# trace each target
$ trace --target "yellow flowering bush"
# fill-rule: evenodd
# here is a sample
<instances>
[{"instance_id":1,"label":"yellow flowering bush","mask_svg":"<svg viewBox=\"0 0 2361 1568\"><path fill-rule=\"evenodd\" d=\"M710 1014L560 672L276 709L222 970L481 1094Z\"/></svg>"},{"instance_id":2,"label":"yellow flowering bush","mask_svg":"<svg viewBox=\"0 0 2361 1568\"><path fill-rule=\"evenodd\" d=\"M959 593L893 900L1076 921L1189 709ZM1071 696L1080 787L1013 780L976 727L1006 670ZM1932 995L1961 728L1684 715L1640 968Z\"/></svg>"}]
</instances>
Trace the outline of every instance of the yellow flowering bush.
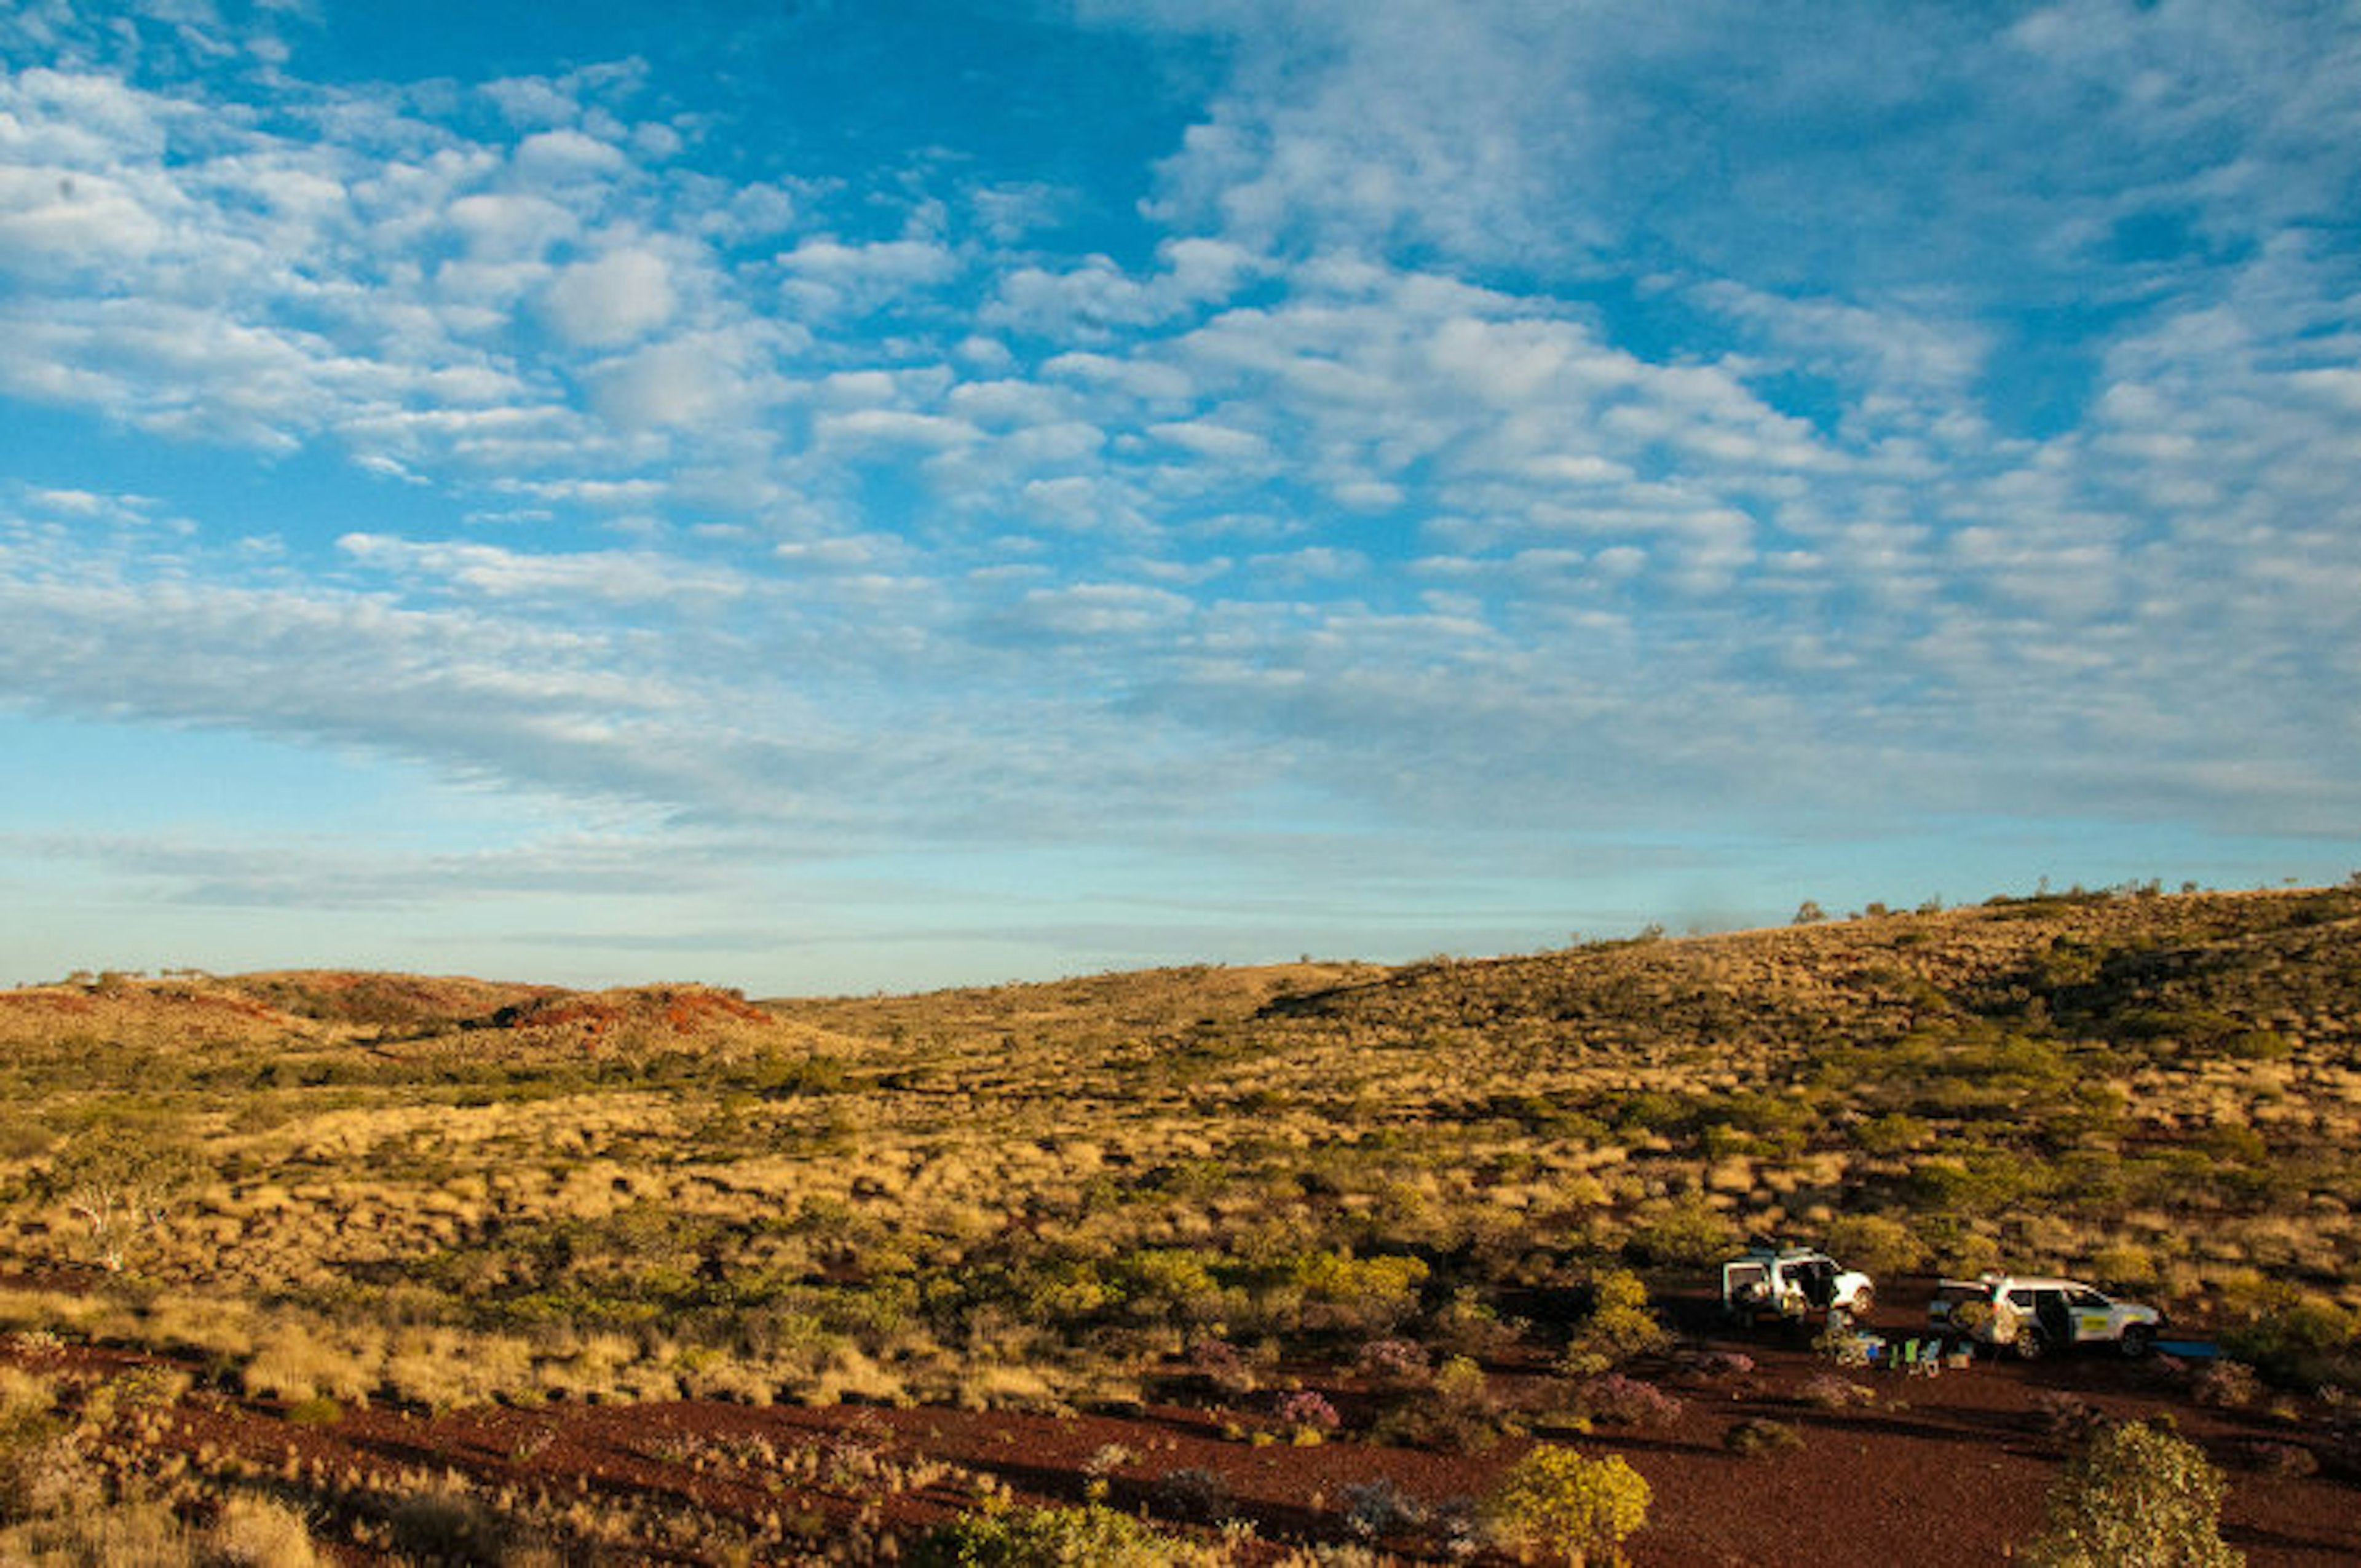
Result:
<instances>
[{"instance_id":1,"label":"yellow flowering bush","mask_svg":"<svg viewBox=\"0 0 2361 1568\"><path fill-rule=\"evenodd\" d=\"M1525 1561L1564 1564L1577 1568L1622 1563L1621 1541L1643 1526L1653 1494L1647 1481L1619 1454L1594 1459L1560 1445L1538 1444L1502 1475L1483 1503L1482 1517L1495 1542Z\"/></svg>"},{"instance_id":2,"label":"yellow flowering bush","mask_svg":"<svg viewBox=\"0 0 2361 1568\"><path fill-rule=\"evenodd\" d=\"M1649 1309L1646 1287L1636 1273L1620 1268L1609 1272L1596 1282L1594 1310L1576 1330L1559 1363L1559 1369L1573 1376L1593 1376L1636 1358L1664 1349L1671 1336Z\"/></svg>"}]
</instances>

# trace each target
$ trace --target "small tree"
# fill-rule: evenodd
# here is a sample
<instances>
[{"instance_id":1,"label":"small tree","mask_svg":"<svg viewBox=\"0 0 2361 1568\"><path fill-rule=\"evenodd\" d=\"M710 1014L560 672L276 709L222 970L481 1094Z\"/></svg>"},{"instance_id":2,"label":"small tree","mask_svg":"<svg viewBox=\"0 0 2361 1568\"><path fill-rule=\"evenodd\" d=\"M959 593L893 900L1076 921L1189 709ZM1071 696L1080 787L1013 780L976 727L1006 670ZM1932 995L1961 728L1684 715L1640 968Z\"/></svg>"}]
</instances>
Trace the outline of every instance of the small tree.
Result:
<instances>
[{"instance_id":1,"label":"small tree","mask_svg":"<svg viewBox=\"0 0 2361 1568\"><path fill-rule=\"evenodd\" d=\"M2219 1539L2218 1518L2224 1487L2223 1476L2194 1445L2169 1431L2141 1422L2104 1426L2069 1464L2048 1497L2048 1527L2028 1550L2028 1560L2045 1568L2113 1568L2136 1563L2144 1568L2232 1568L2245 1560Z\"/></svg>"},{"instance_id":2,"label":"small tree","mask_svg":"<svg viewBox=\"0 0 2361 1568\"><path fill-rule=\"evenodd\" d=\"M1506 1471L1482 1503L1482 1517L1494 1541L1523 1561L1570 1565L1576 1568L1624 1563L1621 1542L1643 1525L1653 1495L1647 1482L1620 1454L1594 1460L1565 1447L1542 1443Z\"/></svg>"},{"instance_id":3,"label":"small tree","mask_svg":"<svg viewBox=\"0 0 2361 1568\"><path fill-rule=\"evenodd\" d=\"M134 1243L162 1226L171 1205L197 1180L202 1169L194 1152L176 1128L127 1121L95 1124L72 1138L52 1163L47 1184L87 1226L100 1261L110 1271L122 1271Z\"/></svg>"}]
</instances>

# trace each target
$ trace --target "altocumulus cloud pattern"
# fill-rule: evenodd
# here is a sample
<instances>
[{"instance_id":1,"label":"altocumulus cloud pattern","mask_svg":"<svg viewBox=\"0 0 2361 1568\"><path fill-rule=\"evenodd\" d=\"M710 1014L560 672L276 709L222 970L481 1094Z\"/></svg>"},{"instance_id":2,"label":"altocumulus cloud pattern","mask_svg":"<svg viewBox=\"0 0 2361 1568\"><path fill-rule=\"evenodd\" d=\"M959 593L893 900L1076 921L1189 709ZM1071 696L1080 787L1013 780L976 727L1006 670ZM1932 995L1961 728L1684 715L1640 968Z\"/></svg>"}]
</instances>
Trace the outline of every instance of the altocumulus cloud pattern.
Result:
<instances>
[{"instance_id":1,"label":"altocumulus cloud pattern","mask_svg":"<svg viewBox=\"0 0 2361 1568\"><path fill-rule=\"evenodd\" d=\"M2339 879L2361 824L2361 20L2344 5L1424 4L592 5L513 25L477 6L29 3L0 24L0 744L7 753L0 890L46 916L9 956L23 980L88 963L467 965L580 981L683 973L774 989L868 988L1170 959L1522 947L1643 923L1777 920L1798 901L1980 895L2037 878Z\"/></svg>"}]
</instances>

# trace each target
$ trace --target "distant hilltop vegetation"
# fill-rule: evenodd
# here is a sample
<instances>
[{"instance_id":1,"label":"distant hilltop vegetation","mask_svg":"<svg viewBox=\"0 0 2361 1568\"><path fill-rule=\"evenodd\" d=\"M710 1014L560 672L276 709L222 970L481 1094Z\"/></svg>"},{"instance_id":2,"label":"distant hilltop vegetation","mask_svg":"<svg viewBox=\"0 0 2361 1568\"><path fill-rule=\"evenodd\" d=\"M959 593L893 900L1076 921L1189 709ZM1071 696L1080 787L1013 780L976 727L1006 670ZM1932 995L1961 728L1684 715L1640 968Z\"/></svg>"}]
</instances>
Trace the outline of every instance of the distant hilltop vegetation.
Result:
<instances>
[{"instance_id":1,"label":"distant hilltop vegetation","mask_svg":"<svg viewBox=\"0 0 2361 1568\"><path fill-rule=\"evenodd\" d=\"M1146 1030L1177 1051L1205 1050L1249 1018L1260 1038L1351 1037L1369 1045L1506 1048L1543 1061L1773 1058L1839 1044L1866 1044L1974 1025L2083 1037L2124 1047L2141 1058L2245 1051L2350 1062L2361 990L2361 884L2335 888L2164 894L2150 887L1995 899L1978 905L1821 919L1812 905L1792 927L1674 938L1658 932L1527 955L1482 959L1438 957L1400 966L1306 963L1254 969L1188 968L878 999L770 1003L775 1012L856 1034L943 1037L988 1027L1051 1038L1108 1039Z\"/></svg>"},{"instance_id":2,"label":"distant hilltop vegetation","mask_svg":"<svg viewBox=\"0 0 2361 1568\"><path fill-rule=\"evenodd\" d=\"M2361 886L2166 894L2151 886L1994 898L1982 904L1824 918L1811 903L1791 927L1673 938L1659 931L1532 954L1491 958L1437 957L1395 966L1353 961L1172 968L899 995L749 1002L741 992L686 983L588 991L467 978L320 970L247 973L89 971L0 994L0 1041L38 1027L41 1017L179 1018L199 1035L430 1037L458 1032L588 1044L762 1037L766 1027L791 1023L835 1032L843 1045L995 1030L1038 1039L1157 1039L1185 1053L1213 1029L1243 1023L1295 1034L1364 1030L1371 1042L1447 1041L1476 1030L1494 1044L1594 1056L1794 1049L1839 1036L1877 1037L1976 1019L2086 1036L2128 1047L2318 1055L2350 1047L2361 983L2352 923L2361 907Z\"/></svg>"}]
</instances>

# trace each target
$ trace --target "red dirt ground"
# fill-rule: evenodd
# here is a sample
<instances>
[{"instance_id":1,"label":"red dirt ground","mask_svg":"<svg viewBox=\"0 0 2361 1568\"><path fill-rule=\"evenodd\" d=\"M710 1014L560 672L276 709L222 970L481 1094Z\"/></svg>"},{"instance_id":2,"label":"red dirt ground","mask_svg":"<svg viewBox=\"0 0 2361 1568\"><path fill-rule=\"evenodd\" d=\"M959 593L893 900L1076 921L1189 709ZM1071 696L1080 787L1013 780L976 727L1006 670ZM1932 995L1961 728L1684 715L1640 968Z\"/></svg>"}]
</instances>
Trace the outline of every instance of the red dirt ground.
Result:
<instances>
[{"instance_id":1,"label":"red dirt ground","mask_svg":"<svg viewBox=\"0 0 2361 1568\"><path fill-rule=\"evenodd\" d=\"M1753 1356L1754 1370L1736 1376L1661 1365L1650 1379L1685 1402L1667 1426L1556 1438L1592 1453L1623 1453L1654 1488L1648 1526L1628 1544L1637 1568L1894 1568L1901 1563L2001 1562L2039 1530L2045 1495L2070 1444L2049 1433L2043 1400L2068 1398L2110 1418L2167 1414L2231 1475L2223 1534L2257 1568L2361 1562L2361 1483L2329 1439L2323 1410L2227 1411L2195 1403L2187 1371L2095 1352L2029 1365L1991 1360L1929 1378L1860 1370L1846 1375L1875 1389L1874 1406L1823 1411L1798 1391L1829 1368L1799 1342L1768 1335L1713 1336L1708 1344ZM1268 1411L1269 1397L1244 1396L1230 1410L1160 1405L1120 1415L1046 1416L929 1408L764 1408L706 1402L492 1409L430 1416L370 1406L323 1425L292 1424L272 1404L200 1393L185 1402L159 1441L170 1448L245 1453L268 1475L296 1462L320 1475L459 1470L489 1485L560 1496L637 1497L743 1520L790 1517L812 1544L774 1560L805 1561L859 1519L906 1538L973 1503L972 1495L949 1481L899 1493L851 1476L782 1486L780 1473L748 1457L744 1445L758 1439L783 1453L806 1446L851 1460L944 1461L993 1476L1024 1500L1080 1500L1095 1454L1113 1505L1170 1516L1163 1476L1194 1468L1223 1476L1237 1514L1272 1541L1345 1541L1343 1488L1382 1476L1423 1503L1476 1496L1525 1446L1521 1440L1467 1455L1378 1445L1344 1434L1314 1446L1250 1443L1223 1433ZM1801 1447L1751 1460L1728 1453L1722 1440L1736 1420L1774 1419L1802 1432ZM2274 1475L2257 1461L2299 1449L2315 1454L2318 1475ZM1404 1538L1376 1542L1410 1562L1443 1561L1435 1541ZM699 1562L695 1549L649 1549L645 1562ZM130 1355L77 1348L71 1361L124 1364ZM1355 1390L1337 1387L1331 1396L1349 1411ZM1906 1330L1906 1315L1881 1312L1893 1329Z\"/></svg>"}]
</instances>

